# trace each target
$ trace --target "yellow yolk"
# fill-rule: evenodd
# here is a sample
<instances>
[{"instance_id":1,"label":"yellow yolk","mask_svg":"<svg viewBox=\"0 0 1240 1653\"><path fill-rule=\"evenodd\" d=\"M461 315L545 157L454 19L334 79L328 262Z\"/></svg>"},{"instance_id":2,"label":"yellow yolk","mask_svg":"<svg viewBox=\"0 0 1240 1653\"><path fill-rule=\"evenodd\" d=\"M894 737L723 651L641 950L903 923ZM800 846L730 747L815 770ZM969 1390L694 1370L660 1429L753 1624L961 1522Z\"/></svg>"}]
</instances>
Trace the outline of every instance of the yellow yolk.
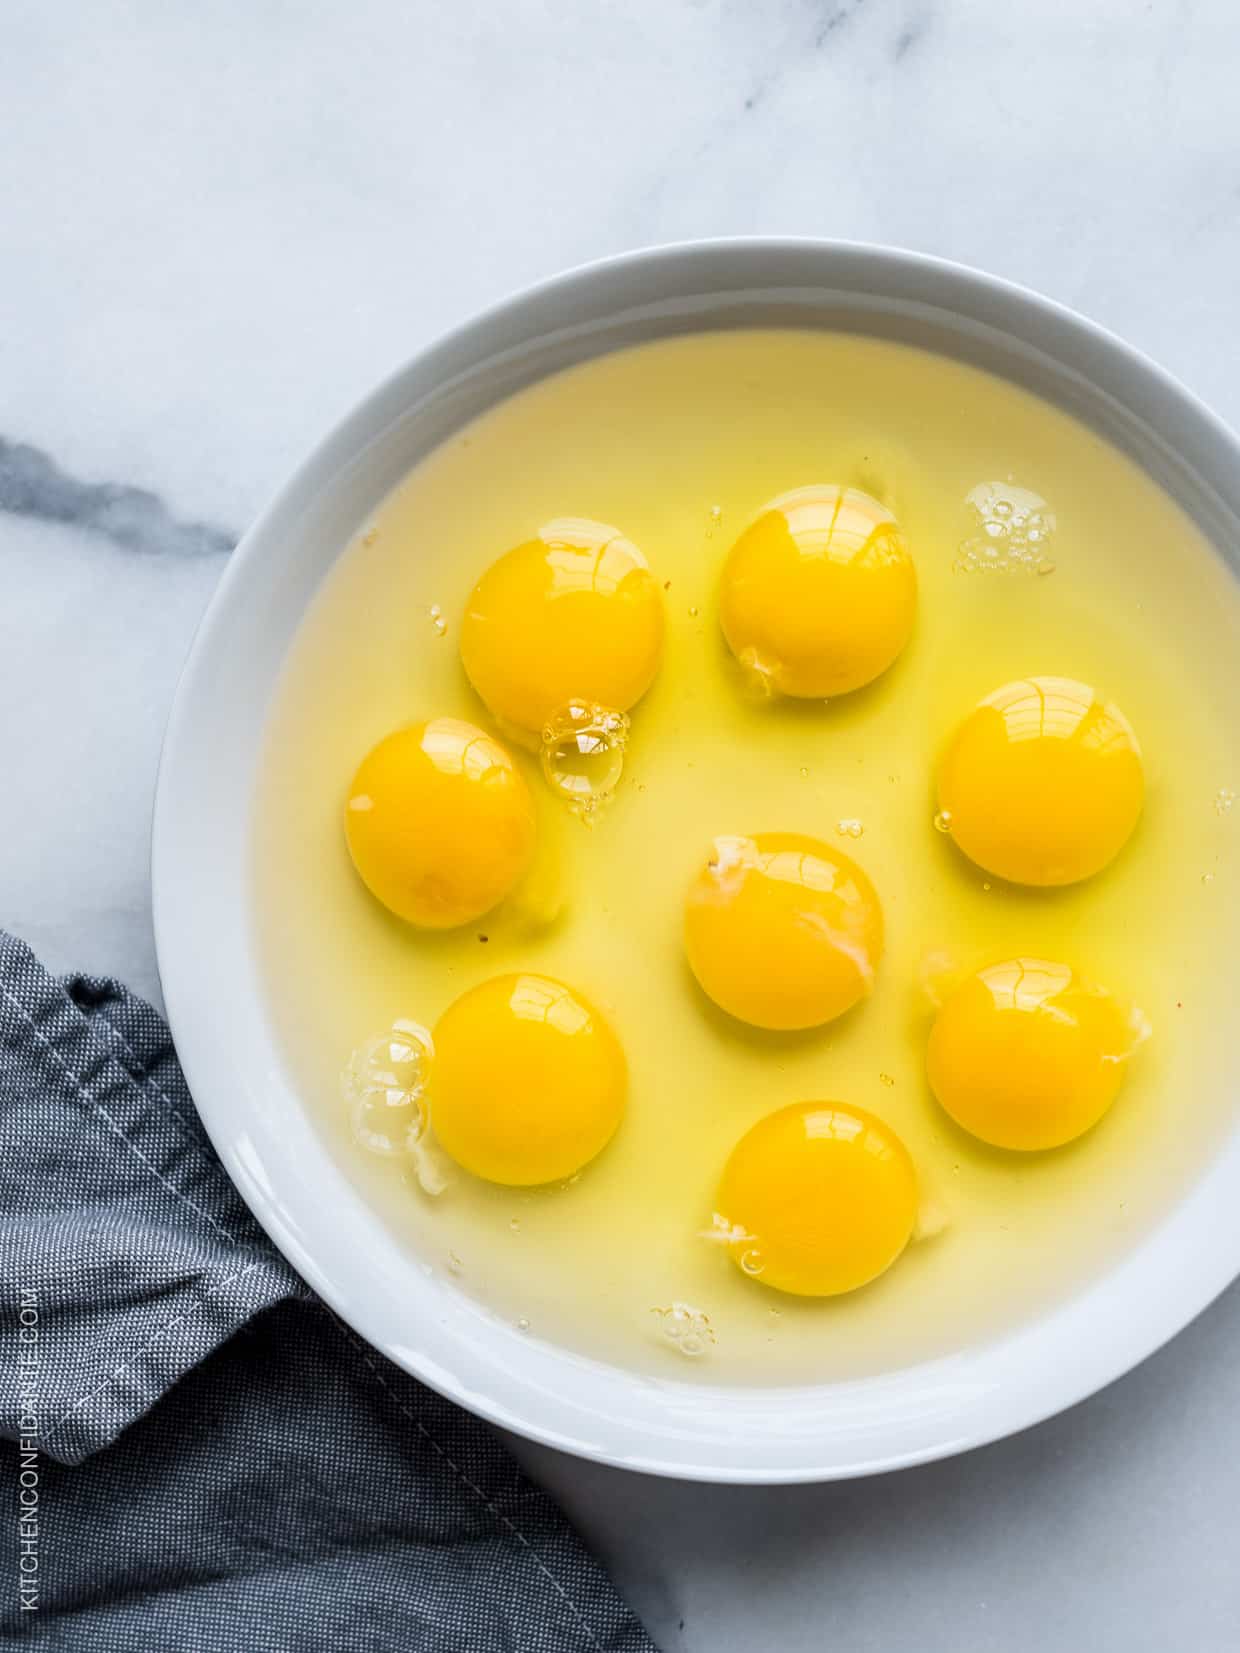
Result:
<instances>
[{"instance_id":1,"label":"yellow yolk","mask_svg":"<svg viewBox=\"0 0 1240 1653\"><path fill-rule=\"evenodd\" d=\"M915 1168L902 1142L881 1120L859 1109L831 1100L793 1104L765 1117L738 1142L725 1168L717 1196L716 1232L731 1231L727 1249L744 1272L777 1289L804 1296L830 1296L854 1290L881 1275L900 1255L911 1237L917 1214L918 1192Z\"/></svg>"},{"instance_id":2,"label":"yellow yolk","mask_svg":"<svg viewBox=\"0 0 1240 1653\"><path fill-rule=\"evenodd\" d=\"M1020 1150L1048 1149L1070 1141L1091 1128L1109 1108L1122 1083L1129 1054L1137 1040L1131 1019L1107 992L1084 984L1068 965L1020 957L990 966L967 978L943 1003L930 1034L927 1059L930 1084L940 1104L966 1131L997 1147Z\"/></svg>"},{"instance_id":3,"label":"yellow yolk","mask_svg":"<svg viewBox=\"0 0 1240 1653\"><path fill-rule=\"evenodd\" d=\"M1144 781L1140 750L1132 728L1115 704L1102 702L1093 688L1069 679L1039 676L1007 684L983 700L959 728L942 761L938 778L940 821L963 852L983 869L1015 883L1042 886L1068 885L1096 874L1118 854L1136 826L1143 805Z\"/></svg>"},{"instance_id":4,"label":"yellow yolk","mask_svg":"<svg viewBox=\"0 0 1240 1653\"><path fill-rule=\"evenodd\" d=\"M462 720L439 718L394 732L373 747L354 775L345 810L346 837L354 865L370 891L399 918L426 928L449 928L469 922L496 906L529 867L535 841L535 816L529 791L509 752L492 736Z\"/></svg>"},{"instance_id":5,"label":"yellow yolk","mask_svg":"<svg viewBox=\"0 0 1240 1653\"><path fill-rule=\"evenodd\" d=\"M611 1027L583 997L559 981L541 975L515 974L494 978L463 994L447 1009L434 1030L435 1051L429 1091L431 1125L442 1147L464 1168L485 1179L510 1186L536 1185L571 1177L602 1150L618 1127L624 1110L627 1075L623 1051Z\"/></svg>"},{"instance_id":6,"label":"yellow yolk","mask_svg":"<svg viewBox=\"0 0 1240 1653\"><path fill-rule=\"evenodd\" d=\"M902 535L891 513L871 496L852 488L813 485L775 498L735 542L724 568L720 604L721 623L729 645L741 663L758 673L773 691L789 696L822 698L857 690L887 670L910 638L916 607L916 573Z\"/></svg>"},{"instance_id":7,"label":"yellow yolk","mask_svg":"<svg viewBox=\"0 0 1240 1653\"><path fill-rule=\"evenodd\" d=\"M641 553L614 528L587 520L561 519L545 526L538 537L505 554L482 575L468 601L461 634L461 658L470 681L493 715L534 741L545 723L575 700L594 704L613 712L627 712L648 689L660 665L664 628L663 597Z\"/></svg>"},{"instance_id":8,"label":"yellow yolk","mask_svg":"<svg viewBox=\"0 0 1240 1653\"><path fill-rule=\"evenodd\" d=\"M751 838L722 836L687 894L683 935L689 963L701 987L720 1008L743 1021L762 1028L788 1030L814 1027L840 1016L869 992L883 946L883 923L878 898L866 874L850 858L812 837L791 833L767 833Z\"/></svg>"}]
</instances>

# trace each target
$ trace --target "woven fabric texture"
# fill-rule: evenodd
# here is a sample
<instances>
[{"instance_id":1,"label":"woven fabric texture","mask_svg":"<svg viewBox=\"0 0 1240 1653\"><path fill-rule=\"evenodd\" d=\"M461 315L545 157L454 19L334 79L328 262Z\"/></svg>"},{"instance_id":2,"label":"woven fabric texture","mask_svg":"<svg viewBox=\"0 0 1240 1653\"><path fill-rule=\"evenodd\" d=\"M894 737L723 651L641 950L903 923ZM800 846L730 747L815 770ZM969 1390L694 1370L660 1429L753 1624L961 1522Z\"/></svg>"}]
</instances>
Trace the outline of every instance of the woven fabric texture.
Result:
<instances>
[{"instance_id":1,"label":"woven fabric texture","mask_svg":"<svg viewBox=\"0 0 1240 1653\"><path fill-rule=\"evenodd\" d=\"M96 1652L289 1653L321 1648L363 1653L654 1653L652 1643L556 1507L523 1475L492 1431L408 1377L357 1338L312 1295L259 1229L210 1150L161 1017L113 981L51 978L22 944L0 932L0 1435L5 1527L0 1638Z\"/></svg>"}]
</instances>

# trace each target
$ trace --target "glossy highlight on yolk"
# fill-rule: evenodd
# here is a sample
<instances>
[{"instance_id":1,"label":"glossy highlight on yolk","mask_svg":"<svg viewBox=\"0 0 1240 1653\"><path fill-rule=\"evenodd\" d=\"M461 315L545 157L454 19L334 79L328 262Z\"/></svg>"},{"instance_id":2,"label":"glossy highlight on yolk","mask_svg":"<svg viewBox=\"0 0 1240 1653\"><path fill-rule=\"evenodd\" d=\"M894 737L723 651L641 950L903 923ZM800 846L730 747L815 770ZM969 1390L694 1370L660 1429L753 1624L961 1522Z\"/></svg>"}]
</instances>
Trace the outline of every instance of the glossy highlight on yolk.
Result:
<instances>
[{"instance_id":1,"label":"glossy highlight on yolk","mask_svg":"<svg viewBox=\"0 0 1240 1653\"><path fill-rule=\"evenodd\" d=\"M504 898L528 868L535 844L535 815L529 791L509 752L493 737L470 723L450 718L438 718L390 733L367 754L352 780L345 810L346 839L355 867L372 894L401 919L424 928L451 928L480 917Z\"/></svg>"},{"instance_id":2,"label":"glossy highlight on yolk","mask_svg":"<svg viewBox=\"0 0 1240 1653\"><path fill-rule=\"evenodd\" d=\"M798 489L772 500L738 538L725 564L720 599L720 622L732 652L776 693L792 697L825 698L857 690L886 671L905 647L914 623L917 590L915 569L899 527L885 505L856 489L822 485Z\"/></svg>"},{"instance_id":3,"label":"glossy highlight on yolk","mask_svg":"<svg viewBox=\"0 0 1240 1653\"><path fill-rule=\"evenodd\" d=\"M440 1144L461 1166L482 1178L508 1186L532 1186L571 1177L603 1149L619 1125L625 1105L627 1070L622 1047L608 1023L577 991L550 977L524 973L495 977L466 992L449 1007L434 1029L435 1056L429 1087L430 1119Z\"/></svg>"},{"instance_id":4,"label":"glossy highlight on yolk","mask_svg":"<svg viewBox=\"0 0 1240 1653\"><path fill-rule=\"evenodd\" d=\"M751 837L721 837L687 893L683 936L689 963L701 987L719 1007L740 1020L764 1029L793 1030L818 1026L845 1013L869 992L883 948L883 922L878 898L865 872L850 858L817 839L797 833L767 833Z\"/></svg>"},{"instance_id":5,"label":"glossy highlight on yolk","mask_svg":"<svg viewBox=\"0 0 1240 1653\"><path fill-rule=\"evenodd\" d=\"M793 1104L765 1117L738 1142L726 1165L718 1191L716 1229L730 1231L728 1249L741 1270L770 1287L800 1296L832 1296L858 1289L885 1272L900 1255L911 1237L917 1216L918 1188L915 1168L902 1142L886 1124L866 1111L835 1101L810 1101Z\"/></svg>"},{"instance_id":6,"label":"glossy highlight on yolk","mask_svg":"<svg viewBox=\"0 0 1240 1653\"><path fill-rule=\"evenodd\" d=\"M562 519L547 524L536 537L505 554L484 573L468 600L461 633L461 658L471 683L492 714L528 740L536 740L544 724L574 702L593 703L615 713L627 712L649 688L661 661L664 630L663 596L641 552L613 527L584 519Z\"/></svg>"},{"instance_id":7,"label":"glossy highlight on yolk","mask_svg":"<svg viewBox=\"0 0 1240 1653\"><path fill-rule=\"evenodd\" d=\"M1109 1108L1122 1085L1129 1055L1142 1034L1108 992L1085 984L1069 965L1032 958L1016 958L988 966L965 979L943 1003L931 1031L927 1056L929 1082L940 1104L964 1130L997 1147L1028 1151L1059 1147L1089 1130Z\"/></svg>"},{"instance_id":8,"label":"glossy highlight on yolk","mask_svg":"<svg viewBox=\"0 0 1240 1653\"><path fill-rule=\"evenodd\" d=\"M1131 836L1144 804L1144 776L1139 744L1123 713L1085 684L1067 678L1033 677L1005 685L984 699L958 729L940 765L938 780L940 818L961 850L980 867L1013 883L1057 887L1091 877L1111 862Z\"/></svg>"}]
</instances>

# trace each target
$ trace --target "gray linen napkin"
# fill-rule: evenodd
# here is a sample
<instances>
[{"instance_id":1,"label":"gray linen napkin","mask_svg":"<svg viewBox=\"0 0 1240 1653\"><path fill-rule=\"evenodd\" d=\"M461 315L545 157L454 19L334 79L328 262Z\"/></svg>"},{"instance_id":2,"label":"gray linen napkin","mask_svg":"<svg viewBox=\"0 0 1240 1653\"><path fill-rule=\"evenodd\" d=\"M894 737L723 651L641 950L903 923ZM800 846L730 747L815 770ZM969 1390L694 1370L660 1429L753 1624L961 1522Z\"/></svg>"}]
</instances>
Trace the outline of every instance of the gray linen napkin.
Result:
<instances>
[{"instance_id":1,"label":"gray linen napkin","mask_svg":"<svg viewBox=\"0 0 1240 1653\"><path fill-rule=\"evenodd\" d=\"M113 981L51 978L23 945L0 931L0 1433L15 1444L1 1448L0 1637L101 1653L299 1653L303 1648L448 1653L653 1653L652 1643L553 1504L523 1476L492 1432L388 1363L327 1311L268 1242L212 1154L160 1016Z\"/></svg>"}]
</instances>

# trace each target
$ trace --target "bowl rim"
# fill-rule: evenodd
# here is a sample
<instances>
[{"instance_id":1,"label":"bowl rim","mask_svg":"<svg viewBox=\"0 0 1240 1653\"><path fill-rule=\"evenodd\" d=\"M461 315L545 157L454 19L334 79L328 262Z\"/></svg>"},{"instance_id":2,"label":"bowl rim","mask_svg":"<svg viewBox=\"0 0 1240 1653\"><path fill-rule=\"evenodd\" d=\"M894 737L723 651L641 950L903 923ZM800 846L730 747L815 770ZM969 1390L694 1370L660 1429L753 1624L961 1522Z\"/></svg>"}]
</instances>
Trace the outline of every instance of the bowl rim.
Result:
<instances>
[{"instance_id":1,"label":"bowl rim","mask_svg":"<svg viewBox=\"0 0 1240 1653\"><path fill-rule=\"evenodd\" d=\"M587 262L517 291L435 339L389 374L321 439L239 541L199 624L174 695L158 769L151 841L153 920L160 979L178 1053L205 1128L233 1183L271 1240L320 1297L371 1346L443 1395L489 1421L539 1443L618 1467L706 1482L769 1484L827 1481L909 1467L987 1444L1050 1418L1124 1375L1190 1323L1240 1272L1240 1124L1215 1159L1155 1225L1080 1293L976 1349L890 1374L893 1381L921 1374L932 1393L884 1446L882 1392L889 1376L821 1387L852 1423L842 1436L832 1423L816 1456L801 1436L786 1441L773 1417L782 1397L809 1393L799 1389L735 1390L762 1400L757 1415L738 1407L726 1433L730 1447L696 1441L689 1452L680 1434L695 1395L721 1396L721 1389L647 1379L546 1347L574 1386L572 1402L531 1380L517 1406L484 1387L496 1359L522 1359L511 1340L481 1360L480 1320L447 1334L465 1364L452 1366L398 1336L374 1301L350 1294L307 1237L299 1197L276 1187L226 1092L237 1076L213 1030L218 1006L245 1017L229 976L233 957L199 943L212 915L197 884L203 846L191 828L196 770L188 755L211 723L213 682L250 572L363 452L410 404L409 388L490 332L514 331L592 289L644 276L671 282L677 271L691 273L705 295L726 267L751 266L758 287L761 263L804 260L827 289L838 265L888 282L953 294L962 316L1018 337L1013 320L1056 345L1061 366L1078 357L1085 383L1126 410L1135 399L1138 419L1233 522L1240 514L1240 442L1227 425L1176 378L1110 331L1027 287L941 257L866 242L760 235L667 242ZM608 1372L666 1411L672 1389L677 1427L619 1425L591 1409L588 1390ZM972 1369L1001 1348L1007 1353L986 1383Z\"/></svg>"}]
</instances>

